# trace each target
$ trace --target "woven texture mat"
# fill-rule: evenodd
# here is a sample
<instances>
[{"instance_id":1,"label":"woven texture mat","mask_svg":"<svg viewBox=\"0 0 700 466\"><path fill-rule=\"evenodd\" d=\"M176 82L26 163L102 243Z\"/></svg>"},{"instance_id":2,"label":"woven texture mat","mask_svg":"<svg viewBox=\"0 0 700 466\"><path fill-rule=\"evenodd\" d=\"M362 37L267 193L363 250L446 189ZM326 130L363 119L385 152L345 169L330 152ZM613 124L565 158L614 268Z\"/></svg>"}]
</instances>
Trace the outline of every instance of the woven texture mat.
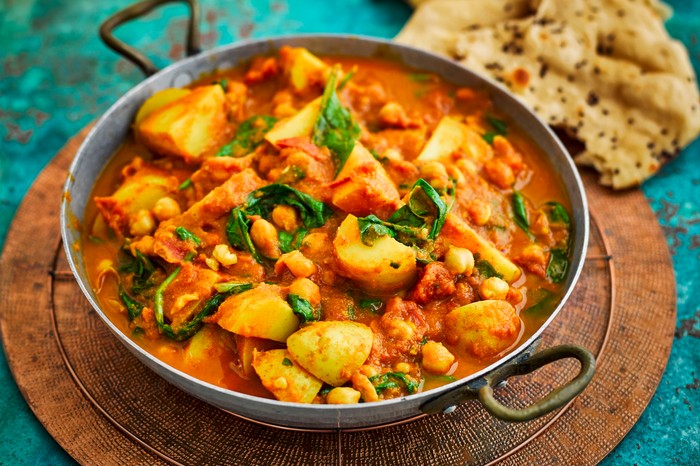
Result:
<instances>
[{"instance_id":1,"label":"woven texture mat","mask_svg":"<svg viewBox=\"0 0 700 466\"><path fill-rule=\"evenodd\" d=\"M276 429L246 421L185 394L147 370L112 335L86 301L69 271L60 240L58 209L62 184L70 161L87 132L83 131L67 144L37 180L20 209L10 231L0 266L0 330L9 365L28 404L50 433L80 464L243 464L247 465L352 464L487 464L500 461L504 464L594 464L610 452L636 422L654 393L669 356L675 324L675 287L670 259L660 227L640 191L614 194L597 186L592 177L585 177L592 215L591 241L584 272L569 302L543 335L542 348L563 343L583 344L598 356L598 371L589 387L566 408L529 423L510 424L492 419L475 401L459 406L452 414L423 417L409 423L368 431L313 433ZM570 379L578 371L576 362L563 361L523 378L513 379L497 392L502 403L521 408Z\"/></svg>"}]
</instances>

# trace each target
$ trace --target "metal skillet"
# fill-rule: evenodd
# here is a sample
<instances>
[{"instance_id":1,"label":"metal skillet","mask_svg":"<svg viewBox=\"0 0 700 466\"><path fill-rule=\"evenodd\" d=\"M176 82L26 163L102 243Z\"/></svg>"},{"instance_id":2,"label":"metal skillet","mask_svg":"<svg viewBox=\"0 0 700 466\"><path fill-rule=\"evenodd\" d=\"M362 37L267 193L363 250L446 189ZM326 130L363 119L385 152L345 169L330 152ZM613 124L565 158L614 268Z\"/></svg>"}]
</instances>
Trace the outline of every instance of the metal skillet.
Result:
<instances>
[{"instance_id":1,"label":"metal skillet","mask_svg":"<svg viewBox=\"0 0 700 466\"><path fill-rule=\"evenodd\" d=\"M61 227L64 246L73 272L84 294L97 313L118 339L143 363L162 377L184 391L220 408L261 423L294 429L354 429L391 424L423 415L451 411L457 404L477 398L487 411L497 418L511 422L532 420L564 406L582 391L591 380L595 370L595 359L589 351L577 345L562 345L537 352L540 336L561 310L571 293L583 267L589 232L588 208L582 182L565 148L552 131L518 100L500 85L444 58L420 50L379 39L343 35L299 35L240 42L201 53L199 45L199 10L196 0L187 0L190 13L187 41L187 57L159 71L143 54L113 37L112 30L119 25L144 15L156 7L174 0L146 0L120 11L105 22L100 29L101 36L109 46L141 68L148 77L118 100L98 121L78 151L69 171L61 206ZM186 85L204 74L242 64L254 57L271 54L283 45L304 47L317 54L388 58L413 68L435 73L451 83L480 89L490 95L496 108L515 122L531 137L560 178L572 207L573 221L571 260L565 283L565 291L547 321L528 339L490 366L470 376L441 387L396 399L352 405L312 405L284 402L251 396L208 384L167 365L145 351L114 325L105 314L89 282L81 249L72 246L81 243L81 231L76 225L82 223L94 184L112 156L129 134L134 116L143 102L157 90ZM580 372L570 381L523 409L512 409L499 403L492 391L510 377L530 373L547 364L566 358L574 358L580 362Z\"/></svg>"}]
</instances>

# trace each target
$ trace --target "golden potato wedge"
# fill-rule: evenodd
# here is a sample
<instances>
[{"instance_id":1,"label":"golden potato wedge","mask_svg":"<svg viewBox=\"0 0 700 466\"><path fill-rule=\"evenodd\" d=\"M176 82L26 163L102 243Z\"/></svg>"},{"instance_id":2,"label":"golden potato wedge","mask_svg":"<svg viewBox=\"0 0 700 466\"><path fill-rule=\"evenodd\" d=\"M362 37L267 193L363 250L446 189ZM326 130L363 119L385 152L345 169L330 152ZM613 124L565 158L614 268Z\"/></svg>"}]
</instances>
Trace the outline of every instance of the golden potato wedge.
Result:
<instances>
[{"instance_id":1,"label":"golden potato wedge","mask_svg":"<svg viewBox=\"0 0 700 466\"><path fill-rule=\"evenodd\" d=\"M264 387L271 392L278 400L283 401L305 403L311 403L314 399L323 385L322 381L310 374L292 360L288 351L283 349L275 349L262 352L255 350L253 354L253 368L260 378Z\"/></svg>"},{"instance_id":2,"label":"golden potato wedge","mask_svg":"<svg viewBox=\"0 0 700 466\"><path fill-rule=\"evenodd\" d=\"M138 126L143 120L153 112L163 107L168 104L188 95L192 92L190 89L176 88L169 88L156 92L143 103L139 109L133 123Z\"/></svg>"},{"instance_id":3,"label":"golden potato wedge","mask_svg":"<svg viewBox=\"0 0 700 466\"><path fill-rule=\"evenodd\" d=\"M283 140L307 136L311 136L315 124L319 116L322 97L318 97L306 105L293 116L278 121L271 130L266 133L265 139L279 149L278 142Z\"/></svg>"},{"instance_id":4,"label":"golden potato wedge","mask_svg":"<svg viewBox=\"0 0 700 466\"><path fill-rule=\"evenodd\" d=\"M371 329L364 324L347 321L320 321L311 324L299 330L290 336L287 340L288 351L294 361L316 377L333 386L341 386L351 378L352 374L362 366L369 355L373 341L373 334Z\"/></svg>"},{"instance_id":5,"label":"golden potato wedge","mask_svg":"<svg viewBox=\"0 0 700 466\"><path fill-rule=\"evenodd\" d=\"M263 283L250 290L227 298L221 305L214 319L223 328L240 336L263 338L279 342L285 342L289 336L298 329L299 321L286 300L282 297L280 287Z\"/></svg>"},{"instance_id":6,"label":"golden potato wedge","mask_svg":"<svg viewBox=\"0 0 700 466\"><path fill-rule=\"evenodd\" d=\"M455 344L480 358L484 358L494 356L510 347L516 340L520 333L521 321L517 315L513 306L506 301L496 300L485 300L471 303L455 309L445 316L445 328L447 332L447 341L451 344Z\"/></svg>"},{"instance_id":7,"label":"golden potato wedge","mask_svg":"<svg viewBox=\"0 0 700 466\"><path fill-rule=\"evenodd\" d=\"M417 277L416 254L413 249L397 241L389 236L380 236L370 247L361 241L357 218L350 213L341 224L337 231L336 237L333 242L336 257L340 272L344 276L351 279L367 292L378 293L391 293L409 287Z\"/></svg>"},{"instance_id":8,"label":"golden potato wedge","mask_svg":"<svg viewBox=\"0 0 700 466\"><path fill-rule=\"evenodd\" d=\"M493 158L493 151L490 145L484 140L480 134L469 127L449 116L445 116L440 121L429 140L417 158L418 161L440 160L451 156L457 152L477 162L482 163Z\"/></svg>"},{"instance_id":9,"label":"golden potato wedge","mask_svg":"<svg viewBox=\"0 0 700 466\"><path fill-rule=\"evenodd\" d=\"M395 185L382 166L362 144L358 141L332 186L333 192L332 203L339 208L349 213L360 216L375 214L385 218L392 214L400 205L400 197Z\"/></svg>"},{"instance_id":10,"label":"golden potato wedge","mask_svg":"<svg viewBox=\"0 0 700 466\"><path fill-rule=\"evenodd\" d=\"M284 71L293 89L298 92L302 92L308 89L312 85L316 83L322 83L327 72L331 68L325 62L304 48L297 48L287 47L280 51L281 61Z\"/></svg>"},{"instance_id":11,"label":"golden potato wedge","mask_svg":"<svg viewBox=\"0 0 700 466\"><path fill-rule=\"evenodd\" d=\"M468 225L454 214L448 213L445 224L439 236L449 239L451 245L467 249L473 253L478 254L480 259L488 261L498 273L502 275L504 280L511 283L521 276L521 271L518 266L512 262L500 251L487 240L483 238Z\"/></svg>"},{"instance_id":12,"label":"golden potato wedge","mask_svg":"<svg viewBox=\"0 0 700 466\"><path fill-rule=\"evenodd\" d=\"M279 347L277 343L266 339L251 337L246 337L239 335L235 335L238 356L243 370L243 374L248 377L252 377L255 372L253 366L254 353L265 351Z\"/></svg>"},{"instance_id":13,"label":"golden potato wedge","mask_svg":"<svg viewBox=\"0 0 700 466\"><path fill-rule=\"evenodd\" d=\"M219 84L195 88L187 95L151 112L143 121L136 125L136 132L141 141L151 150L160 154L182 157L186 162L196 162L207 152L224 144L229 135L227 124L226 100L223 90Z\"/></svg>"}]
</instances>

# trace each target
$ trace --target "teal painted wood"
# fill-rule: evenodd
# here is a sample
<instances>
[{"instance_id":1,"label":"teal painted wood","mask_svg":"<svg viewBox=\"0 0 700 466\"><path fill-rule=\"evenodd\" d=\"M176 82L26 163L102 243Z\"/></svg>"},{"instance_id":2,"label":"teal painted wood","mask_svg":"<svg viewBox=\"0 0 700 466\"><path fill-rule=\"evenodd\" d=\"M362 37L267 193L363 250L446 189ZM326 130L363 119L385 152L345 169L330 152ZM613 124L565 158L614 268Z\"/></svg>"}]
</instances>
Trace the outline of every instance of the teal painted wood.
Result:
<instances>
[{"instance_id":1,"label":"teal painted wood","mask_svg":"<svg viewBox=\"0 0 700 466\"><path fill-rule=\"evenodd\" d=\"M95 2L86 0L0 0L0 203L0 242L2 246L15 210L34 179L64 143L143 77L139 71L104 47L96 35L96 26L106 17L132 1ZM668 368L650 405L632 431L602 464L697 464L700 460L700 317L700 204L700 142L696 142L642 187L665 231L673 256L678 285L678 328ZM202 0L204 11L202 23L203 46L210 47L249 37L259 37L298 32L358 33L382 37L394 37L411 13L401 0L330 0L314 3L303 0ZM49 436L25 404L9 372L4 356L0 358L0 464L73 464L72 460ZM146 20L119 29L118 36L144 50L161 66L181 56L185 7L174 5L151 14ZM700 1L670 0L677 13L668 23L669 32L689 46L696 72L700 72Z\"/></svg>"}]
</instances>

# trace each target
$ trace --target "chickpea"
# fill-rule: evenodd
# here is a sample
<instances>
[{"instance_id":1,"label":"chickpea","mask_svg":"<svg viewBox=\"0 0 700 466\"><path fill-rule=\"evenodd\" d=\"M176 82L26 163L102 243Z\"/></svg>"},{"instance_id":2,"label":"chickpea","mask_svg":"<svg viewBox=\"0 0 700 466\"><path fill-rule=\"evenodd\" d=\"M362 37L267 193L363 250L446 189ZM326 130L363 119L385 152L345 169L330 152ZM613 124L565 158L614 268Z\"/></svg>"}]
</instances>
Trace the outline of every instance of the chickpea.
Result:
<instances>
[{"instance_id":1,"label":"chickpea","mask_svg":"<svg viewBox=\"0 0 700 466\"><path fill-rule=\"evenodd\" d=\"M506 189L513 185L515 181L515 176L512 168L500 159L493 159L484 164L484 170L487 177L493 184L502 189Z\"/></svg>"},{"instance_id":2,"label":"chickpea","mask_svg":"<svg viewBox=\"0 0 700 466\"><path fill-rule=\"evenodd\" d=\"M156 229L155 221L150 211L143 209L138 211L134 217L130 219L129 228L132 236L145 236L150 234Z\"/></svg>"},{"instance_id":3,"label":"chickpea","mask_svg":"<svg viewBox=\"0 0 700 466\"><path fill-rule=\"evenodd\" d=\"M218 271L220 267L220 264L216 259L212 258L205 258L205 262L207 266L211 269L215 271Z\"/></svg>"},{"instance_id":4,"label":"chickpea","mask_svg":"<svg viewBox=\"0 0 700 466\"><path fill-rule=\"evenodd\" d=\"M351 381L354 389L358 390L361 394L362 399L366 402L378 401L379 399L375 388L371 382L368 377L359 372L354 372L351 378Z\"/></svg>"},{"instance_id":5,"label":"chickpea","mask_svg":"<svg viewBox=\"0 0 700 466\"><path fill-rule=\"evenodd\" d=\"M307 278L299 278L290 284L289 293L292 294L297 295L308 301L314 306L320 305L320 289L314 282Z\"/></svg>"},{"instance_id":6,"label":"chickpea","mask_svg":"<svg viewBox=\"0 0 700 466\"><path fill-rule=\"evenodd\" d=\"M431 185L437 189L446 189L449 185L449 178L445 167L442 163L435 161L424 163L420 168L420 174L422 178L426 179Z\"/></svg>"},{"instance_id":7,"label":"chickpea","mask_svg":"<svg viewBox=\"0 0 700 466\"><path fill-rule=\"evenodd\" d=\"M496 277L491 277L481 282L479 289L479 294L483 299L492 300L505 300L510 290L508 283L501 279Z\"/></svg>"},{"instance_id":8,"label":"chickpea","mask_svg":"<svg viewBox=\"0 0 700 466\"><path fill-rule=\"evenodd\" d=\"M152 210L153 213L156 219L160 221L164 221L172 218L176 216L181 214L181 209L179 204L173 199L169 197L163 197L157 201Z\"/></svg>"},{"instance_id":9,"label":"chickpea","mask_svg":"<svg viewBox=\"0 0 700 466\"><path fill-rule=\"evenodd\" d=\"M467 211L472 221L475 225L482 226L486 224L490 219L492 213L492 209L490 204L484 201L475 199L469 203L467 207Z\"/></svg>"},{"instance_id":10,"label":"chickpea","mask_svg":"<svg viewBox=\"0 0 700 466\"><path fill-rule=\"evenodd\" d=\"M296 210L294 207L286 205L278 205L272 210L271 217L273 223L279 228L286 232L291 233L297 230L299 226L299 218Z\"/></svg>"},{"instance_id":11,"label":"chickpea","mask_svg":"<svg viewBox=\"0 0 700 466\"><path fill-rule=\"evenodd\" d=\"M336 387L329 392L326 397L326 402L329 404L354 404L359 402L361 395L360 391L350 387Z\"/></svg>"},{"instance_id":12,"label":"chickpea","mask_svg":"<svg viewBox=\"0 0 700 466\"><path fill-rule=\"evenodd\" d=\"M296 250L280 256L275 265L275 273L282 273L285 265L295 277L306 278L316 273L317 269L316 264L312 261L304 256L300 251Z\"/></svg>"},{"instance_id":13,"label":"chickpea","mask_svg":"<svg viewBox=\"0 0 700 466\"><path fill-rule=\"evenodd\" d=\"M466 183L466 179L464 175L456 166L452 165L448 166L450 167L447 167L448 176L456 181L457 186L462 186Z\"/></svg>"},{"instance_id":14,"label":"chickpea","mask_svg":"<svg viewBox=\"0 0 700 466\"><path fill-rule=\"evenodd\" d=\"M465 174L475 175L478 171L476 166L474 162L470 160L462 158L456 161L455 165L459 170Z\"/></svg>"},{"instance_id":15,"label":"chickpea","mask_svg":"<svg viewBox=\"0 0 700 466\"><path fill-rule=\"evenodd\" d=\"M389 319L381 321L381 325L387 330L387 335L392 338L403 340L408 340L412 339L416 331L415 325L413 323L398 319Z\"/></svg>"},{"instance_id":16,"label":"chickpea","mask_svg":"<svg viewBox=\"0 0 700 466\"><path fill-rule=\"evenodd\" d=\"M363 365L359 370L359 372L367 377L371 377L376 375L379 373L378 369L373 366L369 365Z\"/></svg>"},{"instance_id":17,"label":"chickpea","mask_svg":"<svg viewBox=\"0 0 700 466\"><path fill-rule=\"evenodd\" d=\"M273 224L263 219L254 220L250 230L250 237L255 246L260 249L260 253L266 257L275 259L280 257L279 241L277 229L275 228Z\"/></svg>"},{"instance_id":18,"label":"chickpea","mask_svg":"<svg viewBox=\"0 0 700 466\"><path fill-rule=\"evenodd\" d=\"M449 271L455 274L462 274L469 276L472 274L474 266L474 258L472 252L465 248L460 248L451 246L447 252L444 261L445 265Z\"/></svg>"},{"instance_id":19,"label":"chickpea","mask_svg":"<svg viewBox=\"0 0 700 466\"><path fill-rule=\"evenodd\" d=\"M410 374L412 371L412 367L409 363L405 362L399 362L394 365L394 370L397 372L401 372L406 374Z\"/></svg>"},{"instance_id":20,"label":"chickpea","mask_svg":"<svg viewBox=\"0 0 700 466\"><path fill-rule=\"evenodd\" d=\"M228 245L224 244L217 244L214 248L212 255L219 263L225 267L228 267L237 263L238 259L237 255L232 251Z\"/></svg>"},{"instance_id":21,"label":"chickpea","mask_svg":"<svg viewBox=\"0 0 700 466\"><path fill-rule=\"evenodd\" d=\"M433 341L428 341L422 348L422 364L424 369L435 374L446 374L450 369L456 357L446 348L441 343Z\"/></svg>"}]
</instances>

